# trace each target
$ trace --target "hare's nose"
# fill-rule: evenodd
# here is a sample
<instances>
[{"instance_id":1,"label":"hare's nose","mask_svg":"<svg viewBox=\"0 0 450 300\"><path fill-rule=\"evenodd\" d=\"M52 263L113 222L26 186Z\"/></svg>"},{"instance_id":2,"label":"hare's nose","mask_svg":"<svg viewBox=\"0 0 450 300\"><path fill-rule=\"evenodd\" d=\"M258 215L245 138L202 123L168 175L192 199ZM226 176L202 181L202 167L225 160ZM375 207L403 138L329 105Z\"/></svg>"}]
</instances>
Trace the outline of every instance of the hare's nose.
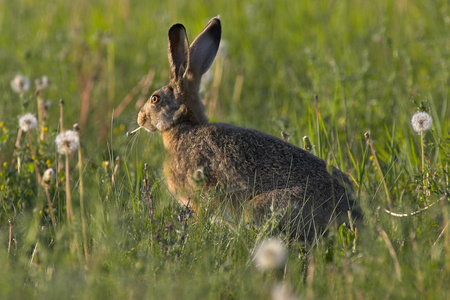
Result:
<instances>
[{"instance_id":1,"label":"hare's nose","mask_svg":"<svg viewBox=\"0 0 450 300\"><path fill-rule=\"evenodd\" d=\"M137 122L140 126L144 126L144 125L146 122L147 118L145 113L141 110L138 115Z\"/></svg>"}]
</instances>

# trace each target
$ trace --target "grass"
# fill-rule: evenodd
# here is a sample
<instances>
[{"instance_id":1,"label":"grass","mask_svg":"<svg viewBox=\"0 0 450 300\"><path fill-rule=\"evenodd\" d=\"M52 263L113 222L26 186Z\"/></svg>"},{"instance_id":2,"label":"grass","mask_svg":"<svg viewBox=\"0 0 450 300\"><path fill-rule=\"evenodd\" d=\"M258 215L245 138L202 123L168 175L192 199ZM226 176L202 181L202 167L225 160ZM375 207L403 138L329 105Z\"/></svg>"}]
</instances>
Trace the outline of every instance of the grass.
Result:
<instances>
[{"instance_id":1,"label":"grass","mask_svg":"<svg viewBox=\"0 0 450 300\"><path fill-rule=\"evenodd\" d=\"M237 299L268 299L279 282L283 281L298 298L407 298L448 299L450 278L449 179L450 148L448 95L450 58L450 4L446 1L275 1L262 4L258 1L158 1L153 3L136 1L55 1L44 3L21 1L0 1L0 96L2 100L0 122L0 266L4 274L0 278L0 299L64 298ZM204 217L194 222L168 191L162 173L164 151L160 135L142 132L131 139L124 136L127 131L136 128L136 103L167 82L166 33L171 24L181 22L186 26L191 42L211 17L221 15L227 51L212 68L216 80L206 84L205 100L210 119L256 129L278 136L282 130L291 136L290 142L302 147L305 134L310 138L315 154L351 175L365 216L365 224L359 228L355 245L352 233L338 228L330 228L331 237L315 245L307 245L278 236L287 243L288 255L284 274L257 271L252 261L252 253L259 241L274 234L268 226L254 230L241 221L233 228ZM39 99L34 93L34 80L44 75L51 79L51 84L39 94L49 107L46 113L43 139L39 128L23 134L16 148L18 117L27 111L37 115ZM68 155L69 173L65 170L65 157L56 151L55 138L61 129L59 99L64 99L64 129L79 123L81 152ZM433 118L432 129L421 136L414 132L410 124L412 115L419 110L428 112ZM19 73L31 78L31 89L21 95L12 91L10 81ZM56 174L45 188L37 180L36 166L42 176L46 169L53 168ZM66 199L69 194L73 205L73 222L67 220ZM51 199L57 230L53 227L47 198L47 188ZM407 216L399 217L386 213L385 209ZM213 214L204 206L201 213L206 216ZM82 223L81 198L84 206L84 229ZM369 144L363 136L368 130L370 134Z\"/></svg>"}]
</instances>

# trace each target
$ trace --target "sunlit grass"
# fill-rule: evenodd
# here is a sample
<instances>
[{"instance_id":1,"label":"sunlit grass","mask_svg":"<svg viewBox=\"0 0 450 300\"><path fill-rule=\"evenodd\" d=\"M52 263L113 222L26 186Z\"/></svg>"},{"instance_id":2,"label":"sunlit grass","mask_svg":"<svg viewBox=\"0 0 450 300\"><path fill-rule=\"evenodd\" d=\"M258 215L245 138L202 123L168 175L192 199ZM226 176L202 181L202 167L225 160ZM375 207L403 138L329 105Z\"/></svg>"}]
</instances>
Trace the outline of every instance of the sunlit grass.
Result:
<instances>
[{"instance_id":1,"label":"sunlit grass","mask_svg":"<svg viewBox=\"0 0 450 300\"><path fill-rule=\"evenodd\" d=\"M267 299L280 283L299 298L447 298L450 275L450 233L448 201L450 151L448 91L450 5L445 1L276 1L263 4L259 1L174 1L158 2L122 1L56 1L41 4L24 1L0 1L0 96L3 102L0 111L0 266L4 275L0 277L0 299L60 298L243 299ZM357 237L342 228L331 228L329 236L314 247L276 234L287 246L285 268L280 272L260 272L253 262L257 244L274 234L270 223L256 230L241 220L231 226L213 220L222 217L202 205L202 217L195 222L168 191L162 173L164 150L160 136L141 131L127 138L127 132L136 128L137 106L155 89L168 82L166 32L171 24L178 22L185 24L191 41L211 17L221 15L226 52L212 68L213 79L206 85L204 96L210 120L261 130L281 138L282 131L290 136L289 142L303 148L303 137L307 135L312 145L311 152L350 175L365 216L365 224L357 224ZM55 137L79 122L81 146L79 152L58 154ZM417 134L411 126L411 117L418 111L426 111L433 119L431 130ZM23 133L18 119L27 113L37 116L38 125ZM18 73L30 79L30 89L13 90L10 83ZM51 167L55 174L41 183L39 178ZM43 76L50 78L50 85L42 87ZM364 132L370 132L370 143L366 142ZM68 211L67 200L72 199L72 208Z\"/></svg>"}]
</instances>

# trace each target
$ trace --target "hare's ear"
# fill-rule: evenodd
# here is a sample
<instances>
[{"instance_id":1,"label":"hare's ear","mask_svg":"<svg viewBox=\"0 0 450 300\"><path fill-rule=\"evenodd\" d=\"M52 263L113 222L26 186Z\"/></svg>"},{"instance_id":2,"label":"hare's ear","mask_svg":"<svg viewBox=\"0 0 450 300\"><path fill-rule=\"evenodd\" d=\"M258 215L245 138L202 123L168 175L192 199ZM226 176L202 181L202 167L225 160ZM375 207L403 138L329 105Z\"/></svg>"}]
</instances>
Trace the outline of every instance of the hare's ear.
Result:
<instances>
[{"instance_id":1,"label":"hare's ear","mask_svg":"<svg viewBox=\"0 0 450 300\"><path fill-rule=\"evenodd\" d=\"M200 80L201 76L208 70L212 63L217 53L219 47L221 36L221 23L219 18L212 18L202 31L196 38L190 46L189 63L188 71L192 74L195 79Z\"/></svg>"},{"instance_id":2,"label":"hare's ear","mask_svg":"<svg viewBox=\"0 0 450 300\"><path fill-rule=\"evenodd\" d=\"M168 38L168 56L170 71L170 76L171 80L175 80L182 77L188 65L189 59L189 45L186 33L185 27L181 24L175 24L169 29Z\"/></svg>"}]
</instances>

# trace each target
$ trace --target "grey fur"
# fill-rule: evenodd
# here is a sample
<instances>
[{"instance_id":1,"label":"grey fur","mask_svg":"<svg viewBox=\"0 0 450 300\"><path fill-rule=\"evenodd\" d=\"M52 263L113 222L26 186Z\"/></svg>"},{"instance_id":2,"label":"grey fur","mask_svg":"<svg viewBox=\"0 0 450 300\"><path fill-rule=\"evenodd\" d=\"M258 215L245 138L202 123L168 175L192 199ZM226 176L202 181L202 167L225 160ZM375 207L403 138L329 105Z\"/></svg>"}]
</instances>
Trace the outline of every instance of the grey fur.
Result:
<instances>
[{"instance_id":1,"label":"grey fur","mask_svg":"<svg viewBox=\"0 0 450 300\"><path fill-rule=\"evenodd\" d=\"M168 55L170 70L170 83L152 94L156 103L150 100L141 108L138 118L138 124L150 132L161 131L167 155L164 170L169 189L181 203L186 204L190 198L195 199L199 177L202 182L203 191L216 190L216 200L212 207L220 207L223 201L230 201L231 210L254 216L254 220L260 221L271 212L281 211L284 216L280 225L289 227L289 233L299 237L312 238L315 234L323 232L328 224L337 216L347 218L347 211L352 209L355 204L350 180L345 174L333 167L331 176L325 162L307 151L268 134L223 123L209 123L199 94L201 76L208 70L215 57L219 46L221 34L221 25L219 18L213 18L193 42L190 49L184 26L176 23L169 31ZM197 210L196 201L189 203Z\"/></svg>"}]
</instances>

